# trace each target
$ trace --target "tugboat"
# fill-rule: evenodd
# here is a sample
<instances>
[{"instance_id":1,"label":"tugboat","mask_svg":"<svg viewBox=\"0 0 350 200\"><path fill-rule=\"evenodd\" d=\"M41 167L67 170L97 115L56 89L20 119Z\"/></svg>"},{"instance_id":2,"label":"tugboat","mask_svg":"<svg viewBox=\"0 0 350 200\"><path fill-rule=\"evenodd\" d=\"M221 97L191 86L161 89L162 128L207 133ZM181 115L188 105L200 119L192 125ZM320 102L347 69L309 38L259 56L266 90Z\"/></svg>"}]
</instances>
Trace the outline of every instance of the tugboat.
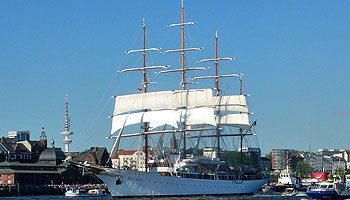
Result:
<instances>
[{"instance_id":1,"label":"tugboat","mask_svg":"<svg viewBox=\"0 0 350 200\"><path fill-rule=\"evenodd\" d=\"M277 183L275 184L273 189L274 189L275 192L283 192L288 188L292 188L297 190L301 190L302 189L302 185L300 180L296 179L290 169L289 164L290 159L287 153L286 162L286 169L282 170L282 171L280 174L280 176Z\"/></svg>"},{"instance_id":2,"label":"tugboat","mask_svg":"<svg viewBox=\"0 0 350 200\"><path fill-rule=\"evenodd\" d=\"M331 182L321 182L318 186L317 188L307 191L306 194L310 196L313 199L335 199L333 200L342 199L349 199L350 197L350 175L346 175L346 183L342 182L335 182L337 181Z\"/></svg>"}]
</instances>

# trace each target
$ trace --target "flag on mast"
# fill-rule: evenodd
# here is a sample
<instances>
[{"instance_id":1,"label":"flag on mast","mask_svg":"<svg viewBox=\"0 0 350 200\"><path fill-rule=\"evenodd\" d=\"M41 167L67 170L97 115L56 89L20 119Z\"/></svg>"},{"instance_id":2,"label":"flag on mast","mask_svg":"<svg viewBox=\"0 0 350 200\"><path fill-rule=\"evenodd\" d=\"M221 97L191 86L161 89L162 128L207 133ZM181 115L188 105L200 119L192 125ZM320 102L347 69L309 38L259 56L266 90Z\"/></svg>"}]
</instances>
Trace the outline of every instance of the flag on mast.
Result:
<instances>
[{"instance_id":1,"label":"flag on mast","mask_svg":"<svg viewBox=\"0 0 350 200\"><path fill-rule=\"evenodd\" d=\"M258 121L254 121L251 126L251 128L255 126L256 126L256 122Z\"/></svg>"}]
</instances>

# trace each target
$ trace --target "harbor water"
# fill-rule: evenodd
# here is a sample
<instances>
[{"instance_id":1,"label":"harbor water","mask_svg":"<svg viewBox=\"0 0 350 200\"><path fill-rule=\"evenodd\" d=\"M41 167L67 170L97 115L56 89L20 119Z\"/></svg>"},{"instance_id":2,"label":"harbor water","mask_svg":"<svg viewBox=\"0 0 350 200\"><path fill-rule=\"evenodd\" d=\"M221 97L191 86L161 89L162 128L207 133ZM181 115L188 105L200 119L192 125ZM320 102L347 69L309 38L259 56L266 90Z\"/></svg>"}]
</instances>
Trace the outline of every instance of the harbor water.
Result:
<instances>
[{"instance_id":1,"label":"harbor water","mask_svg":"<svg viewBox=\"0 0 350 200\"><path fill-rule=\"evenodd\" d=\"M179 198L181 197L163 198L156 198L158 200L174 200L178 199L189 200L217 200L215 199L224 200L303 200L312 199L306 196L300 197L285 197L280 194L277 193L269 194L261 192L254 195L232 196L211 196L189 197L185 197ZM92 198L94 197L84 197L72 198L68 198L62 195L49 195L47 196L44 195L40 196L23 196L5 197L1 197L0 199L3 200L65 200L69 199L90 200L109 200L114 199L110 196ZM131 200L141 199L141 198L127 198L130 199L128 200L133 199ZM155 199L153 198L142 198L142 199Z\"/></svg>"}]
</instances>

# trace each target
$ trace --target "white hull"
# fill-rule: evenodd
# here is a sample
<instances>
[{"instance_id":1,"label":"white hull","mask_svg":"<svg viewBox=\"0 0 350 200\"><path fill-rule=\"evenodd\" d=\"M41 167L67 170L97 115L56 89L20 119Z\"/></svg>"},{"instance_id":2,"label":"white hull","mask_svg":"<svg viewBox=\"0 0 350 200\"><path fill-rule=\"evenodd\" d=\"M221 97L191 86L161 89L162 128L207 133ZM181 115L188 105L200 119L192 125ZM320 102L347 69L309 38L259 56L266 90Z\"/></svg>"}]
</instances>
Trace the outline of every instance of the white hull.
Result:
<instances>
[{"instance_id":1,"label":"white hull","mask_svg":"<svg viewBox=\"0 0 350 200\"><path fill-rule=\"evenodd\" d=\"M208 195L229 195L250 194L254 193L262 187L269 179L249 180L222 180L200 179L175 177L163 176L155 172L144 172L124 170L114 169L108 169L97 175L108 187L113 197L130 197L163 196L185 196Z\"/></svg>"}]
</instances>

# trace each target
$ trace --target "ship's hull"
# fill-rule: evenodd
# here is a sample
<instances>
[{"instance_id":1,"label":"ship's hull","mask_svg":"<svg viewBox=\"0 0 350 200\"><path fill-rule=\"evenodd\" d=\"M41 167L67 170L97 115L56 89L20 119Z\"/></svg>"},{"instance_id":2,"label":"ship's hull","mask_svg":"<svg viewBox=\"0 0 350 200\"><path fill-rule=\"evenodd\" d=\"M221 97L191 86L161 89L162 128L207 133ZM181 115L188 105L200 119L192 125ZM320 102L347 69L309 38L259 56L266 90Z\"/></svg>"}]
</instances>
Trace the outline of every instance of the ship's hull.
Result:
<instances>
[{"instance_id":1,"label":"ship's hull","mask_svg":"<svg viewBox=\"0 0 350 200\"><path fill-rule=\"evenodd\" d=\"M343 196L344 195L340 195L335 191L316 191L310 190L312 191L308 191L305 193L313 199L317 199L321 200L330 199L335 200L346 199L350 198L350 196L349 195Z\"/></svg>"},{"instance_id":2,"label":"ship's hull","mask_svg":"<svg viewBox=\"0 0 350 200\"><path fill-rule=\"evenodd\" d=\"M276 184L273 188L274 191L277 192L281 193L283 192L288 188L295 188L295 189L297 188L296 185L290 184Z\"/></svg>"},{"instance_id":3,"label":"ship's hull","mask_svg":"<svg viewBox=\"0 0 350 200\"><path fill-rule=\"evenodd\" d=\"M262 187L269 179L247 180L218 180L206 179L186 178L166 176L163 176L155 172L143 172L115 169L108 169L97 175L108 187L113 198L138 197L149 197L172 196L188 196L211 195L235 195L250 194L254 193Z\"/></svg>"}]
</instances>

